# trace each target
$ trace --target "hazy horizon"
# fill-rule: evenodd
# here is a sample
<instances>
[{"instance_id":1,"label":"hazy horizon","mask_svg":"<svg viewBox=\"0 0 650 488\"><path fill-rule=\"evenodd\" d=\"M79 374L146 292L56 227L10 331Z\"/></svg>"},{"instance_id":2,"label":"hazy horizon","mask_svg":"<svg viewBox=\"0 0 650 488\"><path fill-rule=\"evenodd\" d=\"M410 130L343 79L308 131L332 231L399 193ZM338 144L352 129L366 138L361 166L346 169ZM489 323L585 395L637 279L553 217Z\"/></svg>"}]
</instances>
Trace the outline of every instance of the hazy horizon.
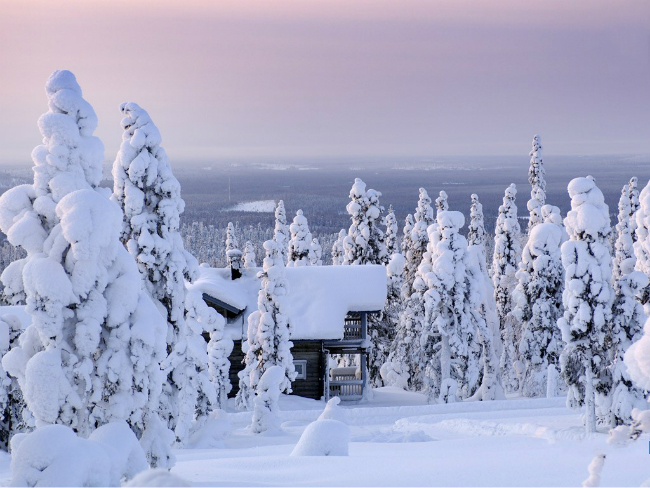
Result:
<instances>
[{"instance_id":1,"label":"hazy horizon","mask_svg":"<svg viewBox=\"0 0 650 488\"><path fill-rule=\"evenodd\" d=\"M202 162L263 160L427 158L528 155L533 134L541 133L545 156L647 154L650 101L650 3L645 0L574 2L551 0L542 2L441 0L396 2L377 0L288 2L284 0L156 2L99 1L54 3L43 0L24 2L0 0L0 111L0 164L22 165L40 140L36 122L47 107L43 84L54 69L72 69L99 118L97 134L105 144L107 162L117 153L121 137L119 103L134 100L148 111L162 132L164 146L172 160Z\"/></svg>"}]
</instances>

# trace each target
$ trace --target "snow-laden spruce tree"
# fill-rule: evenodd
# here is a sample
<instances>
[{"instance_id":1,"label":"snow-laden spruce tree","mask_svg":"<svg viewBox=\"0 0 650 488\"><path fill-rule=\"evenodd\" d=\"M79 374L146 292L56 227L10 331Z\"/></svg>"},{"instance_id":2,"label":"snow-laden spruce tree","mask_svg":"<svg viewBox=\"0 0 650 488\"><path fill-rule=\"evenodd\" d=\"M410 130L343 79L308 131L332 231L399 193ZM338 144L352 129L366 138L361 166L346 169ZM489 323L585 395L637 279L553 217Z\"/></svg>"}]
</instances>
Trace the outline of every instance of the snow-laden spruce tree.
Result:
<instances>
[{"instance_id":1,"label":"snow-laden spruce tree","mask_svg":"<svg viewBox=\"0 0 650 488\"><path fill-rule=\"evenodd\" d=\"M361 179L356 178L349 195L351 200L346 207L351 220L351 224L343 243L345 251L344 265L385 264L388 259L385 242L384 232L379 227L382 221L383 208L379 204L380 192L372 189L366 190L366 185Z\"/></svg>"},{"instance_id":2,"label":"snow-laden spruce tree","mask_svg":"<svg viewBox=\"0 0 650 488\"><path fill-rule=\"evenodd\" d=\"M0 450L9 451L9 441L15 434L28 431L34 427L31 413L26 409L21 390L16 379L11 377L0 365ZM14 314L7 314L0 317L0 357L5 355L9 350L18 344L18 339L22 330L20 320Z\"/></svg>"},{"instance_id":3,"label":"snow-laden spruce tree","mask_svg":"<svg viewBox=\"0 0 650 488\"><path fill-rule=\"evenodd\" d=\"M388 211L385 219L386 227L385 241L386 243L386 251L388 256L391 257L396 253L400 253L400 245L398 241L398 225L396 217L392 205L389 205Z\"/></svg>"},{"instance_id":4,"label":"snow-laden spruce tree","mask_svg":"<svg viewBox=\"0 0 650 488\"><path fill-rule=\"evenodd\" d=\"M518 387L518 381L515 369L515 361L517 361L517 353L516 346L520 338L520 331L518 325L509 315L513 305L512 300L512 293L517 284L516 274L521 256L521 243L520 228L517 218L517 209L515 201L517 191L515 185L512 184L506 189L502 204L499 208L495 229L495 238L493 258L491 271L494 287L494 294L499 321L503 346L500 362L503 384L506 391L516 391Z\"/></svg>"},{"instance_id":5,"label":"snow-laden spruce tree","mask_svg":"<svg viewBox=\"0 0 650 488\"><path fill-rule=\"evenodd\" d=\"M634 220L636 224L635 234L636 239L633 245L636 259L635 269L642 272L650 277L650 181L643 189L639 196L639 206L634 216ZM641 303L644 305L647 315L650 311L650 288L646 288L640 297Z\"/></svg>"},{"instance_id":6,"label":"snow-laden spruce tree","mask_svg":"<svg viewBox=\"0 0 650 488\"><path fill-rule=\"evenodd\" d=\"M536 225L543 222L543 217L541 213L541 208L545 205L546 195L546 190L545 171L542 159L542 148L540 135L536 134L533 139L532 144L532 149L529 154L531 158L528 176L528 180L531 185L531 197L527 204L527 208L529 212L528 233Z\"/></svg>"},{"instance_id":7,"label":"snow-laden spruce tree","mask_svg":"<svg viewBox=\"0 0 650 488\"><path fill-rule=\"evenodd\" d=\"M471 304L467 299L469 295L467 269L469 257L466 240L459 232L464 224L464 215L458 212L439 210L437 217L438 229L431 228L429 251L431 255L431 266L429 272L423 273L428 289L425 294L425 322L423 336L432 336L437 332L440 336L440 347L438 355L429 358L430 362L439 362L439 379L437 365L431 363L427 369L428 398L431 403L439 396L438 400L444 403L454 402L457 396L468 398L472 394L478 380L479 372L470 370L474 365L470 358L470 342L475 336L475 326L472 315Z\"/></svg>"},{"instance_id":8,"label":"snow-laden spruce tree","mask_svg":"<svg viewBox=\"0 0 650 488\"><path fill-rule=\"evenodd\" d=\"M227 226L226 235L226 255L228 266L231 270L233 278L239 278L241 275L241 270L243 266L242 259L243 254L239 246L235 228L232 222L229 222Z\"/></svg>"},{"instance_id":9,"label":"snow-laden spruce tree","mask_svg":"<svg viewBox=\"0 0 650 488\"><path fill-rule=\"evenodd\" d=\"M278 403L282 388L282 384L286 380L285 371L283 367L276 365L271 365L264 372L259 380L255 393L254 402L254 409L252 418L251 431L255 433L261 433L269 431L277 431L279 428L279 420L278 416L279 410Z\"/></svg>"},{"instance_id":10,"label":"snow-laden spruce tree","mask_svg":"<svg viewBox=\"0 0 650 488\"><path fill-rule=\"evenodd\" d=\"M343 229L341 229L335 241L332 246L331 252L333 265L342 265L344 261L345 251L343 246L343 242L347 234L347 232Z\"/></svg>"},{"instance_id":11,"label":"snow-laden spruce tree","mask_svg":"<svg viewBox=\"0 0 650 488\"><path fill-rule=\"evenodd\" d=\"M251 241L247 241L245 245L243 256L243 263L245 269L250 269L258 267L256 261L256 256L253 243Z\"/></svg>"},{"instance_id":12,"label":"snow-laden spruce tree","mask_svg":"<svg viewBox=\"0 0 650 488\"><path fill-rule=\"evenodd\" d=\"M628 195L630 203L630 223L633 241L636 242L636 231L637 225L635 215L640 206L639 192L638 187L638 177L632 177L628 184Z\"/></svg>"},{"instance_id":13,"label":"snow-laden spruce tree","mask_svg":"<svg viewBox=\"0 0 650 488\"><path fill-rule=\"evenodd\" d=\"M520 391L523 396L530 397L546 396L548 380L547 375L549 365L559 365L559 356L563 347L560 331L557 326L557 320L563 313L562 297L564 278L560 248L563 242L563 229L554 223L539 222L529 229L529 239L523 251L521 264L516 276L519 282L513 293L514 303L512 314L521 325L521 339L518 345L518 350L523 366ZM541 207L539 213L541 218Z\"/></svg>"},{"instance_id":14,"label":"snow-laden spruce tree","mask_svg":"<svg viewBox=\"0 0 650 488\"><path fill-rule=\"evenodd\" d=\"M614 258L612 264L612 275L614 280L619 280L620 278L634 270L636 263L636 258L634 254L634 241L633 237L634 229L632 225L633 215L631 202L628 185L624 185L622 189L618 205L618 221L616 226L617 236L614 247Z\"/></svg>"},{"instance_id":15,"label":"snow-laden spruce tree","mask_svg":"<svg viewBox=\"0 0 650 488\"><path fill-rule=\"evenodd\" d=\"M136 262L121 243L122 214L107 192L99 187L102 175L103 145L93 134L98 121L92 107L84 100L74 75L68 71L55 71L45 84L50 110L38 120L44 143L33 150L34 184L14 187L0 197L0 227L13 245L20 246L28 253L26 258L7 268L1 277L13 294L24 294L32 322L22 334L19 344L3 357L3 367L19 381L27 405L34 416L37 427L55 423L68 426L85 437L104 423L126 420L140 439L152 465L169 466L174 462L169 448L174 436L160 422L157 414L163 379L160 363L165 356L166 322L142 286Z\"/></svg>"},{"instance_id":16,"label":"snow-laden spruce tree","mask_svg":"<svg viewBox=\"0 0 650 488\"><path fill-rule=\"evenodd\" d=\"M418 203L413 217L409 214L406 219L404 229L404 238L402 244L402 250L406 261L403 288L403 294L405 298L409 297L413 291L413 285L418 268L422 260L423 254L427 251L428 237L427 229L434 221L434 216L430 198L427 192L424 188L420 188Z\"/></svg>"},{"instance_id":17,"label":"snow-laden spruce tree","mask_svg":"<svg viewBox=\"0 0 650 488\"><path fill-rule=\"evenodd\" d=\"M596 387L608 389L608 385L603 385L607 380L599 376L607 367L607 345L611 332L613 292L611 285L611 257L609 253L608 240L611 232L609 213L602 193L596 185L592 176L576 178L567 185L571 201L571 208L564 221L570 240L562 244L562 262L565 268L564 315L558 321L565 347L560 357L561 374L569 388L567 405L574 408L586 405L586 432L596 432Z\"/></svg>"},{"instance_id":18,"label":"snow-laden spruce tree","mask_svg":"<svg viewBox=\"0 0 650 488\"><path fill-rule=\"evenodd\" d=\"M468 245L474 245L485 246L486 238L487 238L484 223L483 207L479 200L478 195L472 193L471 197L470 218L470 223L468 227L468 236L467 234Z\"/></svg>"},{"instance_id":19,"label":"snow-laden spruce tree","mask_svg":"<svg viewBox=\"0 0 650 488\"><path fill-rule=\"evenodd\" d=\"M180 193L180 184L173 174L166 154L161 145L161 134L146 111L134 103L125 103L120 106L123 115L123 141L113 166L114 187L112 196L124 213L122 241L137 263L145 285L151 297L158 301L164 310L168 325L166 337L168 357L162 364L167 376L161 400L161 413L181 444L187 440L195 414L199 417L208 415L211 402L216 402L216 392L209 379L207 353L202 333L207 332L200 328L200 322L192 321L193 327L186 323L185 300L185 281L192 282L198 275L198 263L185 249L179 230L180 217L185 205ZM207 399L207 404L199 405L199 398Z\"/></svg>"},{"instance_id":20,"label":"snow-laden spruce tree","mask_svg":"<svg viewBox=\"0 0 650 488\"><path fill-rule=\"evenodd\" d=\"M284 372L284 378L280 385L281 392L291 393L291 382L295 379L296 373L294 369L291 348L294 344L290 341L291 325L286 311L288 290L285 274L285 268L278 245L272 240L268 240L263 244L266 254L263 263L262 270L257 274L261 281L261 289L258 295L258 310L249 315L248 324L248 342L243 375L248 375L248 379L240 380L240 388L241 396L249 395L248 399L243 397L240 402L241 406L250 408L251 394L256 391L261 377L271 366L280 366Z\"/></svg>"},{"instance_id":21,"label":"snow-laden spruce tree","mask_svg":"<svg viewBox=\"0 0 650 488\"><path fill-rule=\"evenodd\" d=\"M286 212L283 200L280 200L277 205L275 211L275 222L273 238L280 247L283 261L286 264L287 251L290 235L289 226L287 222Z\"/></svg>"},{"instance_id":22,"label":"snow-laden spruce tree","mask_svg":"<svg viewBox=\"0 0 650 488\"><path fill-rule=\"evenodd\" d=\"M612 313L612 349L611 353L613 361L611 368L611 425L628 424L632 423L632 409L648 410L648 392L637 386L633 383L624 360L625 354L630 347L643 336L643 326L647 318L642 306L636 298L648 285L648 276L638 271L630 271L614 282L615 297Z\"/></svg>"},{"instance_id":23,"label":"snow-laden spruce tree","mask_svg":"<svg viewBox=\"0 0 650 488\"><path fill-rule=\"evenodd\" d=\"M441 191L440 190L439 195L436 199L435 203L437 212L446 211L449 209L448 199L448 195L445 191Z\"/></svg>"},{"instance_id":24,"label":"snow-laden spruce tree","mask_svg":"<svg viewBox=\"0 0 650 488\"><path fill-rule=\"evenodd\" d=\"M322 248L317 238L313 238L311 242L309 254L309 259L310 265L315 266L322 266Z\"/></svg>"},{"instance_id":25,"label":"snow-laden spruce tree","mask_svg":"<svg viewBox=\"0 0 650 488\"><path fill-rule=\"evenodd\" d=\"M294 267L307 266L311 264L310 258L310 254L312 242L312 235L309 230L307 218L303 214L303 210L298 210L290 227L291 236L288 245L288 258L287 267Z\"/></svg>"}]
</instances>

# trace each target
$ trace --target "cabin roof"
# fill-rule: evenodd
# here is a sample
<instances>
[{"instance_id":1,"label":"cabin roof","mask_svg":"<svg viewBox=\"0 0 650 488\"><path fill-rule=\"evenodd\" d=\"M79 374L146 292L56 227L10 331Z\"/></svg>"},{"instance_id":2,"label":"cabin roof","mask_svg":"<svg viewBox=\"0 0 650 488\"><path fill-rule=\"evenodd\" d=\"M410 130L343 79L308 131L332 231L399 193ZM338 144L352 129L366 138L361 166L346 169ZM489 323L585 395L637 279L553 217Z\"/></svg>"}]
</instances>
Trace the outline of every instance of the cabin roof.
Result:
<instances>
[{"instance_id":1,"label":"cabin roof","mask_svg":"<svg viewBox=\"0 0 650 488\"><path fill-rule=\"evenodd\" d=\"M288 296L286 301L287 313L292 326L291 338L297 340L335 340L343 338L345 316L350 312L376 312L383 309L386 301L387 283L385 266L377 265L366 265L362 266L310 266L294 268L286 268L286 277L288 284ZM211 300L226 309L231 308L233 313L244 312L243 325L247 327L248 316L257 309L257 297L262 283L257 275L261 268L245 269L241 278L234 280L230 280L230 270L226 268L213 268L201 266L199 278L188 287L197 288ZM242 335L242 323L227 325L231 339L240 339Z\"/></svg>"}]
</instances>

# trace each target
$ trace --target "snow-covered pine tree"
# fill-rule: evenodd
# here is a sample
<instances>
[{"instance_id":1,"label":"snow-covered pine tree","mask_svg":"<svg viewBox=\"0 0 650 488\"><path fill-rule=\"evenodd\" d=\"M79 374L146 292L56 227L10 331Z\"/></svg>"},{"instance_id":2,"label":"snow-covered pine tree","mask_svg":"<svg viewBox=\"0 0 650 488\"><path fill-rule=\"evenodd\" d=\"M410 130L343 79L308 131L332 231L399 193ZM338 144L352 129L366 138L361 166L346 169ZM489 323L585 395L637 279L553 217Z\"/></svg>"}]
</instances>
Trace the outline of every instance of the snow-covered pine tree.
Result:
<instances>
[{"instance_id":1,"label":"snow-covered pine tree","mask_svg":"<svg viewBox=\"0 0 650 488\"><path fill-rule=\"evenodd\" d=\"M322 248L317 238L313 238L310 246L309 257L310 265L314 266L318 266L322 265Z\"/></svg>"},{"instance_id":2,"label":"snow-covered pine tree","mask_svg":"<svg viewBox=\"0 0 650 488\"><path fill-rule=\"evenodd\" d=\"M388 211L385 219L386 225L386 235L385 233L386 251L388 256L391 257L396 253L400 253L400 249L398 239L398 225L396 217L392 205L389 205Z\"/></svg>"},{"instance_id":3,"label":"snow-covered pine tree","mask_svg":"<svg viewBox=\"0 0 650 488\"><path fill-rule=\"evenodd\" d=\"M546 190L545 171L542 159L542 148L540 135L536 134L533 139L532 144L532 149L529 154L531 158L528 176L528 180L531 185L531 197L527 204L527 208L529 212L528 233L536 225L543 222L543 217L541 213L541 208L545 205L546 195Z\"/></svg>"},{"instance_id":4,"label":"snow-covered pine tree","mask_svg":"<svg viewBox=\"0 0 650 488\"><path fill-rule=\"evenodd\" d=\"M16 379L9 376L5 370L0 365L0 449L8 452L10 439L15 434L28 431L34 428L32 414L26 408L20 388ZM9 350L18 344L18 339L22 330L21 322L14 314L7 314L0 317L0 357L5 355Z\"/></svg>"},{"instance_id":5,"label":"snow-covered pine tree","mask_svg":"<svg viewBox=\"0 0 650 488\"><path fill-rule=\"evenodd\" d=\"M612 264L612 276L615 281L634 270L636 263L636 259L634 252L633 228L631 224L633 219L632 204L628 185L624 185L622 189L618 205L618 221L616 227L617 235L617 239L614 246L614 258Z\"/></svg>"},{"instance_id":6,"label":"snow-covered pine tree","mask_svg":"<svg viewBox=\"0 0 650 488\"><path fill-rule=\"evenodd\" d=\"M245 360L247 366L255 366L249 370L250 379L249 386L251 390L256 390L260 379L265 372L273 366L280 366L284 372L284 379L279 386L282 392L291 393L291 382L295 379L296 373L294 369L291 351L293 344L290 340L291 326L286 310L286 304L288 289L285 274L285 267L281 257L279 246L272 240L268 240L263 244L266 254L263 263L262 270L257 274L261 281L261 289L258 295L258 310L249 315L248 344L248 350Z\"/></svg>"},{"instance_id":7,"label":"snow-covered pine tree","mask_svg":"<svg viewBox=\"0 0 650 488\"><path fill-rule=\"evenodd\" d=\"M279 422L278 415L279 411L278 402L283 383L286 379L284 367L276 365L271 365L262 375L259 381L255 392L254 405L251 428L252 432L257 433L262 433L268 431L273 431L279 429Z\"/></svg>"},{"instance_id":8,"label":"snow-covered pine tree","mask_svg":"<svg viewBox=\"0 0 650 488\"><path fill-rule=\"evenodd\" d=\"M26 258L5 270L2 277L13 293L24 293L32 322L22 334L19 344L3 357L3 367L19 381L27 405L34 416L37 427L55 423L69 426L84 437L96 428L110 421L127 420L142 442L151 464L166 467L174 463L170 448L174 436L159 422L158 411L163 379L160 362L165 356L166 322L143 288L136 262L121 243L122 213L99 186L102 177L103 145L93 134L97 124L95 112L83 98L74 75L68 71L55 71L45 84L50 110L38 120L44 142L33 151L34 183L13 188L0 197L0 227L13 245L20 246L28 253Z\"/></svg>"},{"instance_id":9,"label":"snow-covered pine tree","mask_svg":"<svg viewBox=\"0 0 650 488\"><path fill-rule=\"evenodd\" d=\"M404 235L402 243L402 251L406 260L404 276L403 295L407 299L413 292L413 284L420 264L423 256L427 249L428 239L427 229L434 221L433 210L431 206L431 200L427 192L424 188L420 188L418 203L413 218L410 213L406 219L403 231Z\"/></svg>"},{"instance_id":10,"label":"snow-covered pine tree","mask_svg":"<svg viewBox=\"0 0 650 488\"><path fill-rule=\"evenodd\" d=\"M479 200L478 195L472 193L471 197L470 218L470 223L468 227L468 236L467 234L468 245L472 245L485 246L486 238L486 233L484 223L483 207Z\"/></svg>"},{"instance_id":11,"label":"snow-covered pine tree","mask_svg":"<svg viewBox=\"0 0 650 488\"><path fill-rule=\"evenodd\" d=\"M602 385L608 380L602 377L607 365L607 342L611 332L613 292L611 285L611 257L609 253L608 240L611 232L609 213L602 193L591 176L583 178L575 178L567 185L571 201L571 209L564 221L570 240L562 244L562 260L565 270L564 315L558 321L565 347L560 357L561 373L569 388L567 405L576 408L586 404L586 432L596 432L596 403L595 392L596 386L609 390L608 385Z\"/></svg>"},{"instance_id":12,"label":"snow-covered pine tree","mask_svg":"<svg viewBox=\"0 0 650 488\"><path fill-rule=\"evenodd\" d=\"M311 264L310 259L310 252L312 241L312 235L309 230L307 219L303 214L303 210L298 210L290 227L291 237L288 244L288 258L287 267L294 267L307 266Z\"/></svg>"},{"instance_id":13,"label":"snow-covered pine tree","mask_svg":"<svg viewBox=\"0 0 650 488\"><path fill-rule=\"evenodd\" d=\"M241 277L242 259L243 254L239 246L235 227L232 222L229 222L227 226L226 235L226 255L228 266L231 269L232 277L237 278Z\"/></svg>"},{"instance_id":14,"label":"snow-covered pine tree","mask_svg":"<svg viewBox=\"0 0 650 488\"><path fill-rule=\"evenodd\" d=\"M448 198L447 192L440 190L439 195L436 199L435 203L437 212L446 211L449 209Z\"/></svg>"},{"instance_id":15,"label":"snow-covered pine tree","mask_svg":"<svg viewBox=\"0 0 650 488\"><path fill-rule=\"evenodd\" d=\"M517 208L515 203L516 191L515 185L511 184L505 191L503 203L500 207L495 228L495 244L491 271L494 287L494 294L500 326L503 349L500 360L500 365L504 389L509 392L518 390L518 382L514 364L517 359L516 345L520 338L520 332L516 323L509 314L512 309L512 293L517 284L516 275L521 256L521 245L520 228L517 218Z\"/></svg>"},{"instance_id":16,"label":"snow-covered pine tree","mask_svg":"<svg viewBox=\"0 0 650 488\"><path fill-rule=\"evenodd\" d=\"M251 241L247 241L245 245L243 257L244 269L251 269L257 267L255 251L254 250L254 246Z\"/></svg>"},{"instance_id":17,"label":"snow-covered pine tree","mask_svg":"<svg viewBox=\"0 0 650 488\"><path fill-rule=\"evenodd\" d=\"M177 440L181 445L187 440L195 414L199 417L208 415L211 402L216 402L216 391L209 380L208 358L202 333L198 321L192 322L198 327L192 328L186 323L185 300L185 281L192 282L198 275L198 262L185 250L179 230L180 217L185 205L180 193L180 184L173 174L166 154L161 145L161 134L146 111L134 103L123 103L120 107L123 114L123 141L113 166L114 189L113 198L124 212L122 241L137 263L147 291L163 307L168 324L167 339L168 358L162 363L167 376L163 391L161 412L169 427L175 432ZM199 408L199 398L206 398L208 403Z\"/></svg>"},{"instance_id":18,"label":"snow-covered pine tree","mask_svg":"<svg viewBox=\"0 0 650 488\"><path fill-rule=\"evenodd\" d=\"M332 246L331 255L332 253L332 265L342 265L344 260L345 251L343 246L343 242L347 234L347 232L343 229L341 229L338 234L337 238Z\"/></svg>"},{"instance_id":19,"label":"snow-covered pine tree","mask_svg":"<svg viewBox=\"0 0 650 488\"><path fill-rule=\"evenodd\" d=\"M379 205L380 192L372 189L366 190L366 185L361 179L356 178L349 195L351 200L346 207L351 220L351 224L344 242L345 255L343 264L349 265L370 264L386 264L388 258L386 249L384 232L378 227L382 220L383 207Z\"/></svg>"},{"instance_id":20,"label":"snow-covered pine tree","mask_svg":"<svg viewBox=\"0 0 650 488\"><path fill-rule=\"evenodd\" d=\"M287 252L290 235L289 225L287 224L286 212L283 200L280 200L277 205L275 211L275 222L273 238L280 247L283 261L285 264L287 260Z\"/></svg>"},{"instance_id":21,"label":"snow-covered pine tree","mask_svg":"<svg viewBox=\"0 0 650 488\"><path fill-rule=\"evenodd\" d=\"M632 238L635 243L636 241L636 231L637 225L635 215L640 206L639 194L638 185L638 177L632 177L628 184L628 195L630 203L630 223Z\"/></svg>"},{"instance_id":22,"label":"snow-covered pine tree","mask_svg":"<svg viewBox=\"0 0 650 488\"><path fill-rule=\"evenodd\" d=\"M520 391L523 396L530 397L546 396L548 379L547 374L549 365L559 365L559 356L563 347L560 331L557 327L557 320L563 313L562 296L564 285L564 271L562 266L560 246L563 242L563 229L553 223L538 222L530 228L528 241L523 251L520 268L516 275L519 283L513 292L514 303L512 314L521 325L521 339L518 345L519 356L523 364L522 381L520 385ZM541 208L537 208L540 218L542 218Z\"/></svg>"}]
</instances>

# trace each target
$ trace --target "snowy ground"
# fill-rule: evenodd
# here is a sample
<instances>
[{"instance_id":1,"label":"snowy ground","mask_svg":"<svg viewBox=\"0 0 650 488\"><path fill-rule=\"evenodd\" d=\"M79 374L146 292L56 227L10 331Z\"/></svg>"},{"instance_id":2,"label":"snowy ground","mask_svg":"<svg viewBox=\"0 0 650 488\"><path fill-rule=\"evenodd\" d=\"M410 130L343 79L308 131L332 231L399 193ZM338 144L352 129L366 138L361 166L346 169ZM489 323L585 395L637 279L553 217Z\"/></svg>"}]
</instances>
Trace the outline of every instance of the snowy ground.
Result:
<instances>
[{"instance_id":1,"label":"snowy ground","mask_svg":"<svg viewBox=\"0 0 650 488\"><path fill-rule=\"evenodd\" d=\"M240 212L269 213L274 213L276 206L276 202L273 200L262 200L258 201L245 202L241 203L229 208L225 210L229 212L235 211Z\"/></svg>"},{"instance_id":2,"label":"snowy ground","mask_svg":"<svg viewBox=\"0 0 650 488\"><path fill-rule=\"evenodd\" d=\"M564 398L531 400L518 398L492 402L470 402L447 405L426 405L422 395L385 388L375 391L374 399L369 403L345 406L351 436L350 457L289 457L305 426L317 418L325 405L321 402L295 397L283 397L281 403L284 433L276 436L253 435L246 431L251 414L230 412L227 416L233 429L218 448L176 450L177 463L171 472L198 486L526 486L578 486L587 476L587 467L595 453L604 452L607 456L602 476L602 486L638 486L650 476L650 455L648 451L648 438L644 437L627 447L617 448L606 445L606 434L602 433L586 438L583 432L580 415L567 409ZM9 476L9 455L0 458L0 477L7 485Z\"/></svg>"}]
</instances>

